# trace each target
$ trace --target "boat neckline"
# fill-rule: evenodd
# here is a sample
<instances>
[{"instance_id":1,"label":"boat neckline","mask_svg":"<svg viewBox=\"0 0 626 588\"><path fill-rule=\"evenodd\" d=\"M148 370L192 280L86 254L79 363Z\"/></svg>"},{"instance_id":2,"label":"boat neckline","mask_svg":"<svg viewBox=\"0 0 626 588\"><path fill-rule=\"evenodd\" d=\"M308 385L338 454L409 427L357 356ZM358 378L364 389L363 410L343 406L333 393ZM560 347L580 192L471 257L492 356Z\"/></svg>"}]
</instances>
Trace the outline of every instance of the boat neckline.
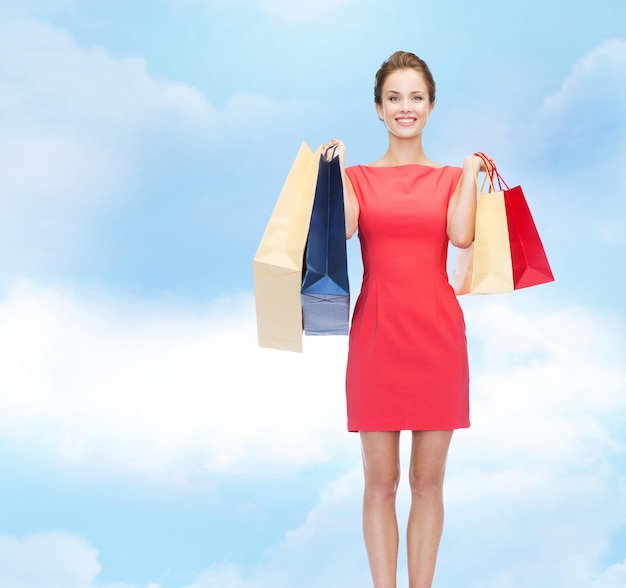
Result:
<instances>
[{"instance_id":1,"label":"boat neckline","mask_svg":"<svg viewBox=\"0 0 626 588\"><path fill-rule=\"evenodd\" d=\"M425 164L413 163L406 164L393 165L381 166L373 165L361 164L356 167L362 167L370 169L387 169L402 168L414 166L422 167L435 170L445 168L451 166L444 165L437 167Z\"/></svg>"}]
</instances>

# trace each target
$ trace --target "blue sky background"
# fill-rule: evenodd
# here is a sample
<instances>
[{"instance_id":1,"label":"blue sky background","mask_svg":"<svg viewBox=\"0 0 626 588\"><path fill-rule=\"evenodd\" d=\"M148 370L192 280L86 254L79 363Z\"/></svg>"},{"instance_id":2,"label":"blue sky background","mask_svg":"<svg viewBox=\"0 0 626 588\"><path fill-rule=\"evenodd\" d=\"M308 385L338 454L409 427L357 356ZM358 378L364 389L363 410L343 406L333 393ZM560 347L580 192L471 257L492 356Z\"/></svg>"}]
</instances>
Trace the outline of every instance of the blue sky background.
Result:
<instances>
[{"instance_id":1,"label":"blue sky background","mask_svg":"<svg viewBox=\"0 0 626 588\"><path fill-rule=\"evenodd\" d=\"M0 588L300 588L367 586L370 580L360 532L361 478L358 436L346 433L343 388L346 338L307 338L302 356L256 348L251 261L284 179L302 139L314 147L336 135L347 143L349 163L368 163L383 154L387 137L373 109L373 76L382 61L396 49L412 50L428 61L438 83L438 101L424 138L428 156L444 164L460 164L463 156L478 149L492 154L509 185L522 184L553 267L557 282L508 295L464 299L472 364L472 428L454 435L446 485L447 519L435 587L483 588L623 588L626 584L626 392L623 228L626 222L626 9L623 0L506 2L323 0L314 3L285 0L0 0ZM359 287L358 241L348 242L353 299ZM405 479L398 506L406 514L408 503Z\"/></svg>"}]
</instances>

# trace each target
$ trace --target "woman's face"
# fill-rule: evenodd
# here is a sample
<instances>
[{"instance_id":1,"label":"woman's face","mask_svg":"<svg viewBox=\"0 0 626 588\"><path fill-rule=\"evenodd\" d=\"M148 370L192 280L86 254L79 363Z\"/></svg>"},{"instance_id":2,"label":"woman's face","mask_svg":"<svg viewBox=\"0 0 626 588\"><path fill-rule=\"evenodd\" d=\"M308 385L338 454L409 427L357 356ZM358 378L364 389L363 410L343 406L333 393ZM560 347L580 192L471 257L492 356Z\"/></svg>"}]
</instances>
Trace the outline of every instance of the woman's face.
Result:
<instances>
[{"instance_id":1,"label":"woman's face","mask_svg":"<svg viewBox=\"0 0 626 588\"><path fill-rule=\"evenodd\" d=\"M381 104L377 104L376 108L380 118L382 118L390 133L401 138L411 138L420 134L425 126L433 106L430 102L428 90L423 74L413 69L408 68L395 71L388 76L383 85L381 95Z\"/></svg>"}]
</instances>

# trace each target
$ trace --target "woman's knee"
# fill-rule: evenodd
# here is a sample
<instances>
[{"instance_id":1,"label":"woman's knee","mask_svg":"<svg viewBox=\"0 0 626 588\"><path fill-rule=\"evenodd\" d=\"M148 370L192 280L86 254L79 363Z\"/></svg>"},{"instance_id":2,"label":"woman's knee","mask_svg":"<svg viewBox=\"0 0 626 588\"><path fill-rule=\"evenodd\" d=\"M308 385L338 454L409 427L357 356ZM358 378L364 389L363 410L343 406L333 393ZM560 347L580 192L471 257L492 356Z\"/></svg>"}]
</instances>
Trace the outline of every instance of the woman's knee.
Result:
<instances>
[{"instance_id":1,"label":"woman's knee","mask_svg":"<svg viewBox=\"0 0 626 588\"><path fill-rule=\"evenodd\" d=\"M425 472L412 468L409 472L409 482L412 495L415 496L429 498L442 498L443 492L444 472Z\"/></svg>"},{"instance_id":2,"label":"woman's knee","mask_svg":"<svg viewBox=\"0 0 626 588\"><path fill-rule=\"evenodd\" d=\"M374 469L365 467L365 491L368 495L380 498L392 498L396 495L400 480L400 469L399 465L385 467L384 469L378 468Z\"/></svg>"}]
</instances>

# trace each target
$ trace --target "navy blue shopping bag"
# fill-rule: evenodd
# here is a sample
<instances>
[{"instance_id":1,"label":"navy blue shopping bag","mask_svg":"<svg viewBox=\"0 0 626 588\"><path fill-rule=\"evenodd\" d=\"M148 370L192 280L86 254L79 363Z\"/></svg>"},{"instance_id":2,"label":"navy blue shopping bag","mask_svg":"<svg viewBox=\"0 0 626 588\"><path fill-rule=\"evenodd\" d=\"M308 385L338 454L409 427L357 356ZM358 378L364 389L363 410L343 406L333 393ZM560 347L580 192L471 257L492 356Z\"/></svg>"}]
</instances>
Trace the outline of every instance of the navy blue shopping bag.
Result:
<instances>
[{"instance_id":1,"label":"navy blue shopping bag","mask_svg":"<svg viewBox=\"0 0 626 588\"><path fill-rule=\"evenodd\" d=\"M304 257L302 286L301 293L304 331L306 335L347 335L349 328L349 314L350 300L348 276L343 186L339 158L334 156L334 151L320 156L318 175L309 231Z\"/></svg>"}]
</instances>

